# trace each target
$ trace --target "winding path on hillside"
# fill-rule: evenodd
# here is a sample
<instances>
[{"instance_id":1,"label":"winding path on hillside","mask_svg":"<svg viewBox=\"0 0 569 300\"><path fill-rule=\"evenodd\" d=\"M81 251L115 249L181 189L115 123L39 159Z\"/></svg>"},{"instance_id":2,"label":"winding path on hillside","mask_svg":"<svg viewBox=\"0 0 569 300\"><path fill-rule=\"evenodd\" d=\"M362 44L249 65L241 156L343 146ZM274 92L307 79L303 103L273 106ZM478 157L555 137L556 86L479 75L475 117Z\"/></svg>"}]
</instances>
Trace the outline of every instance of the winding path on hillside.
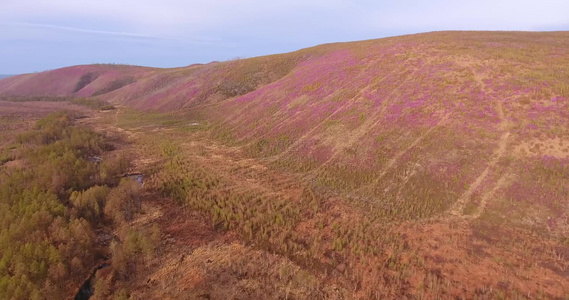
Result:
<instances>
[{"instance_id":1,"label":"winding path on hillside","mask_svg":"<svg viewBox=\"0 0 569 300\"><path fill-rule=\"evenodd\" d=\"M496 165L505 153L508 140L510 133L506 131L500 138L498 145L498 149L493 153L492 158L485 169L476 179L469 187L453 205L449 211L449 214L457 216L462 216L464 208L470 199L473 193L477 190L480 185L486 178L491 169Z\"/></svg>"}]
</instances>

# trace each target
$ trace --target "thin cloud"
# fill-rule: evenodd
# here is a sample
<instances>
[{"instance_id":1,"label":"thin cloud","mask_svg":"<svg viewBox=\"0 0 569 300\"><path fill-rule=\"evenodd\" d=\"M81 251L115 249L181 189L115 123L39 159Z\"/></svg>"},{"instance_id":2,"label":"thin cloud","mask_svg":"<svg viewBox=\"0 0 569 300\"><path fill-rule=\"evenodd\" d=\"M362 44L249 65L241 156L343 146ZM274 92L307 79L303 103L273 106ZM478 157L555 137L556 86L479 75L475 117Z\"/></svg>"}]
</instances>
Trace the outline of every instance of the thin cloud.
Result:
<instances>
[{"instance_id":1,"label":"thin cloud","mask_svg":"<svg viewBox=\"0 0 569 300\"><path fill-rule=\"evenodd\" d=\"M196 35L190 34L182 37L174 36L164 36L144 34L128 32L118 31L98 30L49 24L24 22L12 22L8 23L0 23L0 25L7 25L15 28L19 27L20 28L30 29L36 33L31 36L37 39L37 35L44 30L66 33L74 33L94 35L105 37L112 37L123 38L126 40L132 39L137 40L160 41L167 42L171 44L177 44L181 45L185 44L206 46L204 45L216 45L220 47L234 47L234 44L223 43L222 39L216 36ZM17 32L13 32L12 35L17 34ZM49 38L54 38L53 36Z\"/></svg>"},{"instance_id":2,"label":"thin cloud","mask_svg":"<svg viewBox=\"0 0 569 300\"><path fill-rule=\"evenodd\" d=\"M82 28L62 26L56 25L47 24L31 23L21 23L15 22L13 23L6 23L9 25L22 26L27 27L44 28L58 30L63 31L83 33L101 35L116 36L137 38L148 39L162 39L158 36L148 35L135 33L123 32L109 31L86 29Z\"/></svg>"}]
</instances>

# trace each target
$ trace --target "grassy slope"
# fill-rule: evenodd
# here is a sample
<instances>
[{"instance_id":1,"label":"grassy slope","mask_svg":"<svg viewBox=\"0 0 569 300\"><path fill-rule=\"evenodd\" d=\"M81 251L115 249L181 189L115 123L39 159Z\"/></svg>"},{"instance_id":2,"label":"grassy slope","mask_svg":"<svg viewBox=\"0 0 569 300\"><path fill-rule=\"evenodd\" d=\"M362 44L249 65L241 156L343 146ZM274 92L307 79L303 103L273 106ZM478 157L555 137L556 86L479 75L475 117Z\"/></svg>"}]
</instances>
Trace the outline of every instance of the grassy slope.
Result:
<instances>
[{"instance_id":1,"label":"grassy slope","mask_svg":"<svg viewBox=\"0 0 569 300\"><path fill-rule=\"evenodd\" d=\"M122 87L125 85L130 84L152 72L155 69L135 66L115 65L84 65L70 67L38 73L20 75L7 78L0 81L0 94L14 96L50 96L54 97L71 96L88 97Z\"/></svg>"},{"instance_id":2,"label":"grassy slope","mask_svg":"<svg viewBox=\"0 0 569 300\"><path fill-rule=\"evenodd\" d=\"M519 220L549 219L550 227L566 229L567 212L560 206L568 191L562 187L569 154L569 135L567 131L569 87L569 34L565 32L538 33L508 32L440 32L358 42L323 45L285 54L162 70L123 66L80 66L0 80L0 95L98 96L103 99L144 110L172 111L182 109L197 118L208 119L229 142L245 146L252 156L270 158L277 166L301 171L319 186L341 192L363 203L370 203L369 199L382 198L385 218L406 218L429 217L448 210L451 214L479 216L487 205L499 205L486 201L499 191L505 192L505 201L523 203L514 208L502 202L498 208L519 214ZM532 180L532 172L541 172L546 179L542 182ZM528 216L526 205L537 205L538 209Z\"/></svg>"},{"instance_id":3,"label":"grassy slope","mask_svg":"<svg viewBox=\"0 0 569 300\"><path fill-rule=\"evenodd\" d=\"M272 169L293 174L322 194L342 199L323 215L299 224L305 228L323 228L324 236L342 256L354 276L355 286L372 289L376 272L361 266L372 265L376 258L355 259L367 242L358 243L362 231L339 217L327 223L330 213L360 217L380 223L390 222L404 238L388 248L383 278L397 277L393 293L424 288L439 290L427 295L464 295L463 284L466 292L483 295L507 281L518 292L540 292L549 295L566 296L569 287L557 284L566 277L568 224L569 136L569 33L441 32L351 43L323 45L286 54L141 73L134 83L99 96L103 99L142 110L176 111L182 109L186 119L208 125L208 132L226 145L238 146L247 157L253 157ZM55 83L33 90L38 84L21 76L19 87L6 80L0 81L0 94L39 93L70 96L84 72L65 82L56 78ZM543 285L526 286L525 276ZM547 241L533 240L532 233L547 237ZM463 256L462 265L453 261ZM229 175L235 170L219 171ZM526 266L527 259L537 259Z\"/></svg>"},{"instance_id":4,"label":"grassy slope","mask_svg":"<svg viewBox=\"0 0 569 300\"><path fill-rule=\"evenodd\" d=\"M426 217L447 210L462 215L470 197L482 204L485 196L496 189L505 188L507 201L539 205L540 217L552 217L554 224L564 224L567 214L558 203L567 199L567 188L563 188L569 154L569 134L567 130L569 89L569 56L566 49L569 42L568 33L436 33L348 44L329 45L316 48L326 53L305 60L284 78L241 97L222 102L205 111L225 128L231 128L235 141L249 146L254 155L270 157L285 167L293 166L300 161L299 168L311 175L318 184L347 192L358 198L381 198L384 205L390 207L394 216ZM543 170L544 181L531 182L532 171ZM397 207L404 198L406 207Z\"/></svg>"},{"instance_id":5,"label":"grassy slope","mask_svg":"<svg viewBox=\"0 0 569 300\"><path fill-rule=\"evenodd\" d=\"M457 215L479 216L487 205L520 215L516 222L536 224L533 220L550 218L550 227L563 228L567 213L560 205L567 195L567 189L562 187L569 154L569 135L567 131L569 87L569 36L566 32L548 33L473 32L441 32L351 43L323 45L286 54L167 70L156 72L129 86L101 96L105 99L126 104L139 109L171 110L186 109L193 117L208 119L230 142L246 147L252 156L268 158L278 166L301 171L319 186L341 192L363 203L376 203L368 199L381 199L384 209L381 217L394 218L428 217L447 211ZM498 191L504 192L504 203L487 202ZM532 181L532 172L543 172L544 182ZM537 205L538 209L528 217L526 205ZM507 204L513 201L521 204L515 207Z\"/></svg>"}]
</instances>

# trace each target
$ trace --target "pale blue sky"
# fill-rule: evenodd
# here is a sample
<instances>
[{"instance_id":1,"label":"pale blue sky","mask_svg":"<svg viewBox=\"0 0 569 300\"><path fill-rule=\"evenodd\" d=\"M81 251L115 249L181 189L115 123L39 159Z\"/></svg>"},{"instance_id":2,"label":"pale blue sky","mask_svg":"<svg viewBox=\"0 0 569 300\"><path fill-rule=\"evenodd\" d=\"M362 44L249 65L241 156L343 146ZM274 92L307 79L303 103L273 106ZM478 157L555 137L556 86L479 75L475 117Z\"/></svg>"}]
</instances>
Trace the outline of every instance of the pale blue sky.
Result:
<instances>
[{"instance_id":1,"label":"pale blue sky","mask_svg":"<svg viewBox=\"0 0 569 300\"><path fill-rule=\"evenodd\" d=\"M351 1L345 0L241 0L0 0L0 74L12 74L47 70L77 64L100 63L123 63L161 67L172 67L212 61L285 52L329 42L350 41L437 30L569 30L569 0L547 0L535 1L513 0L486 0L470 1L448 0Z\"/></svg>"}]
</instances>

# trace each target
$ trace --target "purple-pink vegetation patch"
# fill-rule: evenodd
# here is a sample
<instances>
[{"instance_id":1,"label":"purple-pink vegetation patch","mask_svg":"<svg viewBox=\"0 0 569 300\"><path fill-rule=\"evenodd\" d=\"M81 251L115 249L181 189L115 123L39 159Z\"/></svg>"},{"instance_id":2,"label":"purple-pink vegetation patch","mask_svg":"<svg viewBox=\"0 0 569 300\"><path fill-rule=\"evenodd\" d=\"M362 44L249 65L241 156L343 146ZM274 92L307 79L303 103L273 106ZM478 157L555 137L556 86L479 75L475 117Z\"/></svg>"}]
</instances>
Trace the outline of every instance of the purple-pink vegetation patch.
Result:
<instances>
[{"instance_id":1,"label":"purple-pink vegetation patch","mask_svg":"<svg viewBox=\"0 0 569 300\"><path fill-rule=\"evenodd\" d=\"M550 156L544 156L540 158L534 158L530 160L522 162L517 166L516 179L508 189L506 193L506 198L513 202L523 202L535 205L541 205L548 208L551 213L556 216L563 213L567 213L566 208L569 203L569 158L562 159Z\"/></svg>"}]
</instances>

